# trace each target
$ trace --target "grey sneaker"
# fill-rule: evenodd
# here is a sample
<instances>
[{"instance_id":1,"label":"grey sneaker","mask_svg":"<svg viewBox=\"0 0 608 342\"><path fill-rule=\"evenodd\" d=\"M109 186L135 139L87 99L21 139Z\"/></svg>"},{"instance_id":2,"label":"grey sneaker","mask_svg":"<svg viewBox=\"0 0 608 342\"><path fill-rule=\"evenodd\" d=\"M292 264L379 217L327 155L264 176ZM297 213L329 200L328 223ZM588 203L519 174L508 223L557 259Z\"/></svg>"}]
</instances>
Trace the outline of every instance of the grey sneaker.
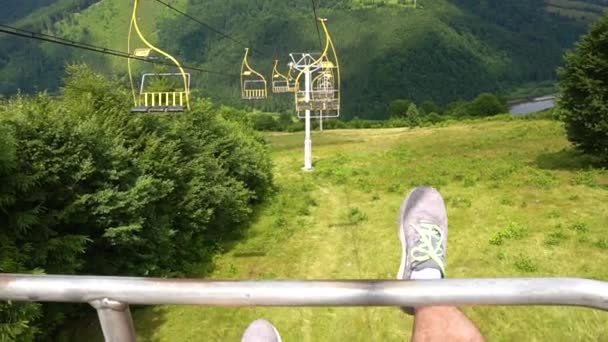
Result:
<instances>
[{"instance_id":1,"label":"grey sneaker","mask_svg":"<svg viewBox=\"0 0 608 342\"><path fill-rule=\"evenodd\" d=\"M277 330L269 321L262 319L258 319L251 323L248 327L244 333L242 337L242 342L283 342Z\"/></svg>"},{"instance_id":2,"label":"grey sneaker","mask_svg":"<svg viewBox=\"0 0 608 342\"><path fill-rule=\"evenodd\" d=\"M442 196L436 189L429 187L419 187L412 190L402 205L399 216L399 236L402 246L402 259L397 278L406 280L411 278L412 272L430 268L438 269L445 278L445 263L447 251L448 224L446 207Z\"/></svg>"}]
</instances>

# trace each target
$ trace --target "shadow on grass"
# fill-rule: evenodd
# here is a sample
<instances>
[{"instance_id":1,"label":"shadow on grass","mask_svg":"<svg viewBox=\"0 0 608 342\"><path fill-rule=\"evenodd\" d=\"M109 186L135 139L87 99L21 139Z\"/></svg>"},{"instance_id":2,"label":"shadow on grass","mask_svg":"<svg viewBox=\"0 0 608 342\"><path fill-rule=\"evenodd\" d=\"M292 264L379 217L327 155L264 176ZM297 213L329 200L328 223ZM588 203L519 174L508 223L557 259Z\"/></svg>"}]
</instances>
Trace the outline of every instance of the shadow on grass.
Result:
<instances>
[{"instance_id":1,"label":"shadow on grass","mask_svg":"<svg viewBox=\"0 0 608 342\"><path fill-rule=\"evenodd\" d=\"M90 342L104 342L104 337L96 311L91 308L91 312L89 312L81 318L68 323L54 339L59 342L85 341ZM162 307L141 307L130 306L135 330L139 341L161 341L155 335L156 330L166 322L165 315L166 308Z\"/></svg>"},{"instance_id":2,"label":"shadow on grass","mask_svg":"<svg viewBox=\"0 0 608 342\"><path fill-rule=\"evenodd\" d=\"M586 155L573 149L565 149L555 152L549 152L540 154L536 159L536 164L540 169L551 170L570 170L568 171L585 170L601 167L599 160L592 156Z\"/></svg>"},{"instance_id":3,"label":"shadow on grass","mask_svg":"<svg viewBox=\"0 0 608 342\"><path fill-rule=\"evenodd\" d=\"M134 322L137 322L135 326L135 330L139 341L148 341L153 342L160 341L160 339L154 335L159 327L166 323L165 315L167 310L165 307L159 306L157 307L131 307L132 314Z\"/></svg>"}]
</instances>

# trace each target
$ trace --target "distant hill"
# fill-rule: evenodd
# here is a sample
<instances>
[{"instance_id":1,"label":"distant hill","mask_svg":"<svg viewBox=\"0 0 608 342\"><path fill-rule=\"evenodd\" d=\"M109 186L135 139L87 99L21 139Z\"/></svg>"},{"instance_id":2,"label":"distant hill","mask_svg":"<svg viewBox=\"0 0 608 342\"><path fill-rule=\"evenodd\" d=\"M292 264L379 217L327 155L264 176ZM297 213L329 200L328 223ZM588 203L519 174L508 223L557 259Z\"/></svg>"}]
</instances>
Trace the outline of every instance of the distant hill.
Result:
<instances>
[{"instance_id":1,"label":"distant hill","mask_svg":"<svg viewBox=\"0 0 608 342\"><path fill-rule=\"evenodd\" d=\"M484 91L504 93L521 86L555 79L555 69L561 62L561 56L586 29L589 22L601 15L608 2L603 0L576 1L566 0L491 1L487 0L418 0L419 9L403 7L402 0L320 0L319 16L327 17L343 67L344 117L382 118L388 101L405 97L419 102L430 100L443 104L460 99L469 99ZM251 58L251 65L269 76L275 57L286 65L289 51L320 50L309 0L172 0L172 5L244 42L256 51ZM18 6L17 0L10 0L12 10L3 14L10 22L116 49L125 50L131 3L124 0L102 0L98 2L81 0L44 1L27 11ZM63 65L70 61L85 61L101 72L124 77L126 61L118 59L0 36L0 93L9 94L18 90L55 89L59 86ZM179 16L152 0L146 0L142 6L140 17L150 38L187 63L229 74L238 74L244 47L223 38L186 18ZM198 93L223 103L241 106L237 78L194 73L193 80ZM254 105L263 110L290 110L292 99L284 94ZM49 26L49 16L56 19ZM57 12L59 7L72 9Z\"/></svg>"}]
</instances>

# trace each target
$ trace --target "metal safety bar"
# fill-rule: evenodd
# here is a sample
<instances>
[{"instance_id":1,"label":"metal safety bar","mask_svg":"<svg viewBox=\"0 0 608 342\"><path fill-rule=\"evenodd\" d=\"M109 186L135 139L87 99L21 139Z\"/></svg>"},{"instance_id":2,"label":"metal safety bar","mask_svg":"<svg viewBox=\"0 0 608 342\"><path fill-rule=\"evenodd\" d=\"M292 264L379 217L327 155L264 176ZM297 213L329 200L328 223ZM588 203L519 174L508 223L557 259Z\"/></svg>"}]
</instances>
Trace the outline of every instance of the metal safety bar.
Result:
<instances>
[{"instance_id":1,"label":"metal safety bar","mask_svg":"<svg viewBox=\"0 0 608 342\"><path fill-rule=\"evenodd\" d=\"M223 306L381 306L409 307L443 305L455 306L472 305L549 305L578 306L599 309L608 311L608 282L573 278L457 279L449 279L429 281L368 280L346 281L209 281L205 280L119 277L38 275L0 274L0 300L24 301L89 303L97 310L106 341L134 341L135 336L128 305L162 305L169 304Z\"/></svg>"},{"instance_id":2,"label":"metal safety bar","mask_svg":"<svg viewBox=\"0 0 608 342\"><path fill-rule=\"evenodd\" d=\"M267 97L267 93L265 89L244 89L243 92L243 98L246 99L263 99Z\"/></svg>"},{"instance_id":3,"label":"metal safety bar","mask_svg":"<svg viewBox=\"0 0 608 342\"><path fill-rule=\"evenodd\" d=\"M185 92L145 92L140 95L143 101L144 106L149 107L149 106L156 107L182 106L184 105L184 100Z\"/></svg>"}]
</instances>

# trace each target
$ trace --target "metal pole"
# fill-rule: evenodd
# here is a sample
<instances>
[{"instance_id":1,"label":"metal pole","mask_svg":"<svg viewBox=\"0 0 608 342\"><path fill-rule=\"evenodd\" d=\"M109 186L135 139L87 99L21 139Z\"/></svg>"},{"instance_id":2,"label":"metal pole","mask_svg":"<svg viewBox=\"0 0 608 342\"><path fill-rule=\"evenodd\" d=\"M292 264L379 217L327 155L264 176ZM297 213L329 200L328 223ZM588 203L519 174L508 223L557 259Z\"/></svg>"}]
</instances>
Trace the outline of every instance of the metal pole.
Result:
<instances>
[{"instance_id":1,"label":"metal pole","mask_svg":"<svg viewBox=\"0 0 608 342\"><path fill-rule=\"evenodd\" d=\"M305 145L304 166L303 171L312 171L312 152L311 129L311 114L309 109L306 109L305 114ZM305 101L308 108L310 101L311 79L311 69L307 67L305 71Z\"/></svg>"},{"instance_id":2,"label":"metal pole","mask_svg":"<svg viewBox=\"0 0 608 342\"><path fill-rule=\"evenodd\" d=\"M110 298L118 302L143 305L185 304L226 306L378 306L479 305L559 305L580 306L608 310L608 282L573 278L505 279L450 279L430 281L258 281L209 281L189 279L133 278L127 277L71 276L26 275L0 274L0 300L54 302L91 302L99 299Z\"/></svg>"},{"instance_id":3,"label":"metal pole","mask_svg":"<svg viewBox=\"0 0 608 342\"><path fill-rule=\"evenodd\" d=\"M128 304L112 300L107 298L101 299L90 301L90 305L94 307L97 311L104 338L106 342L135 342L136 340L132 319Z\"/></svg>"},{"instance_id":4,"label":"metal pole","mask_svg":"<svg viewBox=\"0 0 608 342\"><path fill-rule=\"evenodd\" d=\"M320 115L320 130L322 133L323 129L323 115L322 117L323 112L321 110Z\"/></svg>"}]
</instances>

